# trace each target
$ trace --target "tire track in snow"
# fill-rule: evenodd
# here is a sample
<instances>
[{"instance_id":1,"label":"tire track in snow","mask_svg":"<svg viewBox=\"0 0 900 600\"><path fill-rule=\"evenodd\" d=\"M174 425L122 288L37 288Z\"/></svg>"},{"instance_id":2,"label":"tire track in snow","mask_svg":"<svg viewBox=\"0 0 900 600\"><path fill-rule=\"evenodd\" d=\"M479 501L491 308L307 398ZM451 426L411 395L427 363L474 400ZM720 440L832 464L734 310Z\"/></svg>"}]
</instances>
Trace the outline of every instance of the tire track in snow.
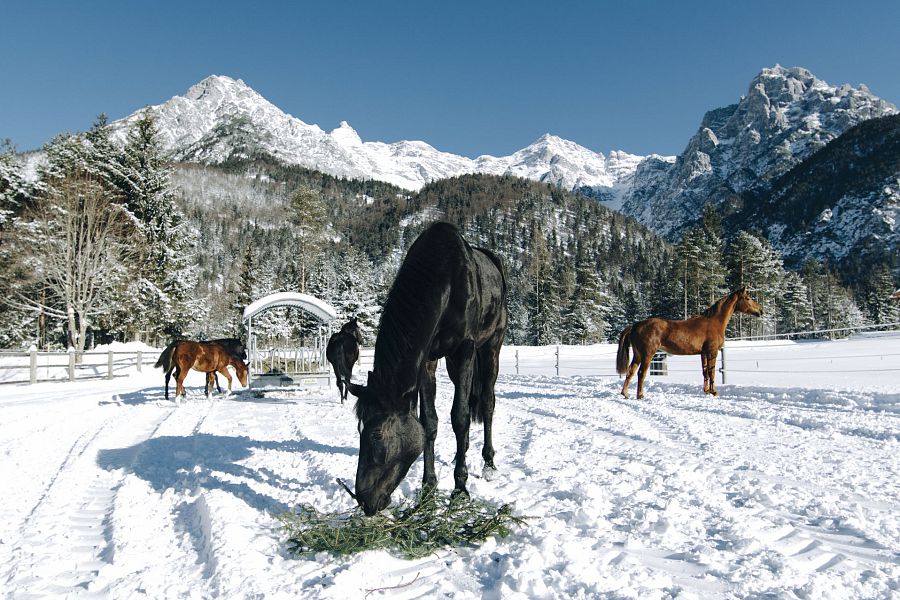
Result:
<instances>
[{"instance_id":1,"label":"tire track in snow","mask_svg":"<svg viewBox=\"0 0 900 600\"><path fill-rule=\"evenodd\" d=\"M106 471L96 464L97 451L102 447L125 447L152 437L175 410L171 409L143 427L141 433L135 436L133 410L122 411L104 421L91 432L84 433L73 445L40 499L20 526L20 539L24 541L12 551L11 567L5 577L8 589L15 589L27 596L41 597L74 594L82 595L105 594L105 590L97 580L103 568L111 563L115 552L111 536L111 520L116 494L126 471ZM139 458L136 452L132 460Z\"/></svg>"},{"instance_id":2,"label":"tire track in snow","mask_svg":"<svg viewBox=\"0 0 900 600\"><path fill-rule=\"evenodd\" d=\"M654 391L660 399L639 401L615 398L617 384L585 379L570 389L574 395L549 403L553 381L535 382L532 393L517 391L505 394L516 401L508 422L511 428L527 427L529 439L539 439L543 430L548 438L573 441L550 448L523 447L524 452L513 467L527 474L541 453L554 457L551 466L541 465L534 470L546 475L536 488L528 482L507 482L504 492L529 499L522 511L541 504L534 492L541 488L566 487L567 464L584 463L604 454L615 459L607 467L620 478L610 477L610 510L596 516L613 524L612 529L643 542L642 547L630 548L632 542L598 546L607 563L626 566L630 562L667 572L679 584L714 594L723 591L703 587L704 576L712 569L739 570L747 550L762 544L773 554L781 557L784 568L804 574L862 572L868 568L898 564L898 555L865 532L840 522L821 526L802 513L794 513L795 506L765 501L765 490L780 484L753 478L736 453L761 428L784 425L783 420L760 414L758 408L705 407L698 403L694 393L672 392L660 385ZM685 527L693 519L700 520L704 531L687 539L709 540L713 547L688 547L686 551L668 552L659 548L678 547L678 527ZM732 452L722 452L722 435L735 435L738 442ZM814 495L820 487L810 482L794 481L792 487ZM576 489L571 497L584 503L587 498ZM709 427L695 427L700 410L700 421L714 424ZM681 522L673 520L669 513L681 511ZM566 496L558 492L550 492L557 500ZM514 434L506 438L515 447ZM735 430L734 419L744 423ZM597 539L609 538L598 532ZM536 456L526 456L530 448ZM567 469L577 478L577 470Z\"/></svg>"},{"instance_id":3,"label":"tire track in snow","mask_svg":"<svg viewBox=\"0 0 900 600\"><path fill-rule=\"evenodd\" d=\"M713 455L722 448L713 449L690 431L690 423L696 422L698 409L694 398L689 399L689 409L682 408L679 397L666 397L663 405L641 405L617 401L656 420L667 435L678 430L681 444L686 439L704 450L700 461L712 469L715 480L735 511L725 508L719 512L724 522L731 522L737 537L757 540L784 557L785 564L801 572L845 571L884 564L900 564L898 554L880 543L865 531L840 524L823 527L811 521L806 515L785 510L771 501L765 490L790 487L813 495L833 495L837 492L816 483L769 475L742 467L734 468L740 461L729 455ZM719 419L736 419L765 427L783 423L783 419L740 408L718 407L700 407L706 415L719 415ZM853 500L869 506L873 504L860 497ZM754 527L740 527L749 520ZM722 429L729 431L727 423ZM889 511L892 507L880 507Z\"/></svg>"}]
</instances>

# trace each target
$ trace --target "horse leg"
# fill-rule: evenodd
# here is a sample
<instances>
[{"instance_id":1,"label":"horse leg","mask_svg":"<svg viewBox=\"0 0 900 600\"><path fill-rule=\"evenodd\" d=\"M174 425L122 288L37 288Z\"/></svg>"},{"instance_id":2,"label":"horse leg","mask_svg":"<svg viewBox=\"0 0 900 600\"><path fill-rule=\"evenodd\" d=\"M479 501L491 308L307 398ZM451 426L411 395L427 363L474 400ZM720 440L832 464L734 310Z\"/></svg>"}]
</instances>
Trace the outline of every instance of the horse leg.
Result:
<instances>
[{"instance_id":1,"label":"horse leg","mask_svg":"<svg viewBox=\"0 0 900 600\"><path fill-rule=\"evenodd\" d=\"M427 361L420 376L420 388L419 392L420 404L420 417L425 433L423 490L437 489L437 479L434 466L434 447L438 426L438 418L435 406L436 388L435 373L437 366L437 361Z\"/></svg>"},{"instance_id":2,"label":"horse leg","mask_svg":"<svg viewBox=\"0 0 900 600\"><path fill-rule=\"evenodd\" d=\"M622 397L628 398L627 389L629 385L631 380L638 368L640 361L639 357L635 351L634 357L628 368L624 384L621 393Z\"/></svg>"},{"instance_id":3,"label":"horse leg","mask_svg":"<svg viewBox=\"0 0 900 600\"><path fill-rule=\"evenodd\" d=\"M476 406L481 407L484 427L484 442L482 454L485 464L483 474L484 478L488 480L492 479L497 470L494 461L495 452L492 442L492 422L495 405L495 399L494 388L499 370L499 343L486 343L479 351L477 366L478 371L474 376L479 378L480 386L479 392L480 397Z\"/></svg>"},{"instance_id":4,"label":"horse leg","mask_svg":"<svg viewBox=\"0 0 900 600\"><path fill-rule=\"evenodd\" d=\"M218 372L223 374L226 378L228 383L228 390L227 395L231 395L232 382L232 378L230 373L227 368L227 366L224 366L217 369Z\"/></svg>"},{"instance_id":5,"label":"horse leg","mask_svg":"<svg viewBox=\"0 0 900 600\"><path fill-rule=\"evenodd\" d=\"M465 341L460 346L452 358L447 356L447 367L448 373L455 386L454 397L451 412L451 422L455 434L457 445L454 474L455 486L453 496L462 494L468 496L466 485L468 474L466 463L466 454L469 442L469 428L471 420L469 400L474 372L474 356L475 350L473 341Z\"/></svg>"},{"instance_id":6,"label":"horse leg","mask_svg":"<svg viewBox=\"0 0 900 600\"><path fill-rule=\"evenodd\" d=\"M343 381L339 372L338 368L336 364L332 363L332 369L334 373L335 377L336 386L339 391L339 395L342 405L344 402L344 388Z\"/></svg>"},{"instance_id":7,"label":"horse leg","mask_svg":"<svg viewBox=\"0 0 900 600\"><path fill-rule=\"evenodd\" d=\"M709 384L709 393L714 396L717 396L717 391L715 387L715 372L717 361L718 350L712 350L707 359L707 365Z\"/></svg>"},{"instance_id":8,"label":"horse leg","mask_svg":"<svg viewBox=\"0 0 900 600\"><path fill-rule=\"evenodd\" d=\"M208 399L212 396L212 391L214 383L213 384L214 378L214 372L206 372L205 394Z\"/></svg>"},{"instance_id":9,"label":"horse leg","mask_svg":"<svg viewBox=\"0 0 900 600\"><path fill-rule=\"evenodd\" d=\"M701 351L701 364L703 376L704 386L704 393L706 394L710 393L709 382L708 363L708 359L706 351Z\"/></svg>"},{"instance_id":10,"label":"horse leg","mask_svg":"<svg viewBox=\"0 0 900 600\"><path fill-rule=\"evenodd\" d=\"M170 380L172 373L173 368L171 368L165 372L165 399L169 400L169 386Z\"/></svg>"},{"instance_id":11,"label":"horse leg","mask_svg":"<svg viewBox=\"0 0 900 600\"><path fill-rule=\"evenodd\" d=\"M176 368L175 373L176 386L176 390L175 399L176 403L180 403L180 399L184 399L184 389L183 382L185 378L187 373L190 369L181 370L180 368Z\"/></svg>"},{"instance_id":12,"label":"horse leg","mask_svg":"<svg viewBox=\"0 0 900 600\"><path fill-rule=\"evenodd\" d=\"M649 353L642 358L638 373L638 382L637 399L643 399L644 397L643 388L645 379L650 369L650 365L652 358L655 353L655 349L653 353Z\"/></svg>"}]
</instances>

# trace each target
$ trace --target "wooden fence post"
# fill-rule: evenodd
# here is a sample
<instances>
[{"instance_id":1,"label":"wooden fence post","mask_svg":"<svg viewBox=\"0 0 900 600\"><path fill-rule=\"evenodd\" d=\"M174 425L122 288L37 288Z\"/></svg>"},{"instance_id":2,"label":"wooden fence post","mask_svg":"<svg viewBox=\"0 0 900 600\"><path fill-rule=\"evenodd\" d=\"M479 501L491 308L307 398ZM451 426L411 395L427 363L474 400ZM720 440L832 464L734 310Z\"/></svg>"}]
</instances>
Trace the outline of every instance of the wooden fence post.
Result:
<instances>
[{"instance_id":1,"label":"wooden fence post","mask_svg":"<svg viewBox=\"0 0 900 600\"><path fill-rule=\"evenodd\" d=\"M31 345L28 350L30 355L30 383L32 384L36 383L37 379L37 349L35 345Z\"/></svg>"},{"instance_id":2,"label":"wooden fence post","mask_svg":"<svg viewBox=\"0 0 900 600\"><path fill-rule=\"evenodd\" d=\"M113 351L109 349L108 354L108 359L107 364L108 370L107 379L113 379Z\"/></svg>"},{"instance_id":3,"label":"wooden fence post","mask_svg":"<svg viewBox=\"0 0 900 600\"><path fill-rule=\"evenodd\" d=\"M142 372L142 363L143 353L140 349L137 352L136 364L136 368L137 372Z\"/></svg>"},{"instance_id":4,"label":"wooden fence post","mask_svg":"<svg viewBox=\"0 0 900 600\"><path fill-rule=\"evenodd\" d=\"M68 381L75 381L75 364L76 352L74 348L70 346L67 351L68 353Z\"/></svg>"},{"instance_id":5,"label":"wooden fence post","mask_svg":"<svg viewBox=\"0 0 900 600\"><path fill-rule=\"evenodd\" d=\"M520 350L516 349L515 354L515 364L516 374L519 375L519 351Z\"/></svg>"}]
</instances>

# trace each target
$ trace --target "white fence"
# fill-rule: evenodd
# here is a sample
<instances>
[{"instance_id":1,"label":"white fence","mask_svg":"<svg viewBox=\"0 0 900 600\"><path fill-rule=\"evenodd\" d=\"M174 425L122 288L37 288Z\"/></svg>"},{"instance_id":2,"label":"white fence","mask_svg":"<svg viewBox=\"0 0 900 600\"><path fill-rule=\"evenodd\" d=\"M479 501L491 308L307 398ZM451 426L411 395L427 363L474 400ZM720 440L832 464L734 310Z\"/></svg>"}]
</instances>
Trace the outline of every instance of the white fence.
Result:
<instances>
[{"instance_id":1,"label":"white fence","mask_svg":"<svg viewBox=\"0 0 900 600\"><path fill-rule=\"evenodd\" d=\"M0 351L0 383L33 383L47 381L72 381L78 379L111 379L117 376L124 376L136 369L139 373L147 365L152 368L158 357L158 352L128 351L84 352L79 355L72 348L67 352L39 352L33 348L29 352Z\"/></svg>"},{"instance_id":2,"label":"white fence","mask_svg":"<svg viewBox=\"0 0 900 600\"><path fill-rule=\"evenodd\" d=\"M785 339L802 334L784 334L761 339L727 340L719 360L719 382L729 384L786 386L801 385L800 381L825 386L879 385L900 393L900 330L878 331L873 328L858 328L856 334L840 339ZM0 351L0 383L24 383L109 378L126 375L153 365L158 355L157 351L124 351L86 352L77 360L74 352L20 352ZM540 347L503 346L500 358L500 373L504 375L589 376L619 377L615 369L617 347L612 343L584 346L553 345ZM665 375L649 375L661 381L695 383L701 379L700 359L696 356L667 356ZM268 352L269 363L286 372L327 369L328 365L316 353ZM367 371L373 368L374 348L363 348L354 371L354 381L365 383Z\"/></svg>"},{"instance_id":3,"label":"white fence","mask_svg":"<svg viewBox=\"0 0 900 600\"><path fill-rule=\"evenodd\" d=\"M727 384L780 386L784 387L818 385L832 387L875 385L900 393L900 330L882 332L862 331L855 335L836 340L821 339L789 340L728 340L719 355L718 382ZM611 343L586 346L503 346L500 361L500 375L589 376L619 377L615 367L617 346ZM700 357L668 355L664 376L651 371L650 378L675 383L693 383L702 382ZM360 360L354 368L354 381L365 383L366 371L372 369L374 349L365 347L360 354Z\"/></svg>"}]
</instances>

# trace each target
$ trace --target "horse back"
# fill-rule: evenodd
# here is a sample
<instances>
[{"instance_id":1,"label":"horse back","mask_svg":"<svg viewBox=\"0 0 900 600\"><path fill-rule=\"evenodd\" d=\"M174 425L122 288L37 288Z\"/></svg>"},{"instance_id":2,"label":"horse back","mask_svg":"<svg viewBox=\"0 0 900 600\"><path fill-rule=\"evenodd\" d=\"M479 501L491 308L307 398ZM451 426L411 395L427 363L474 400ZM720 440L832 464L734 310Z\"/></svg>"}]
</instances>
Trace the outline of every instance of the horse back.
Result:
<instances>
[{"instance_id":1,"label":"horse back","mask_svg":"<svg viewBox=\"0 0 900 600\"><path fill-rule=\"evenodd\" d=\"M172 362L178 366L182 371L192 369L204 372L210 372L226 366L232 362L232 357L221 345L213 343L208 344L187 340L182 340L177 343L172 353Z\"/></svg>"},{"instance_id":2,"label":"horse back","mask_svg":"<svg viewBox=\"0 0 900 600\"><path fill-rule=\"evenodd\" d=\"M676 355L692 355L701 353L710 340L710 334L707 320L699 317L686 320L672 320L652 317L634 325L632 329L632 345L642 344L647 346L652 345L663 348L666 352Z\"/></svg>"}]
</instances>

